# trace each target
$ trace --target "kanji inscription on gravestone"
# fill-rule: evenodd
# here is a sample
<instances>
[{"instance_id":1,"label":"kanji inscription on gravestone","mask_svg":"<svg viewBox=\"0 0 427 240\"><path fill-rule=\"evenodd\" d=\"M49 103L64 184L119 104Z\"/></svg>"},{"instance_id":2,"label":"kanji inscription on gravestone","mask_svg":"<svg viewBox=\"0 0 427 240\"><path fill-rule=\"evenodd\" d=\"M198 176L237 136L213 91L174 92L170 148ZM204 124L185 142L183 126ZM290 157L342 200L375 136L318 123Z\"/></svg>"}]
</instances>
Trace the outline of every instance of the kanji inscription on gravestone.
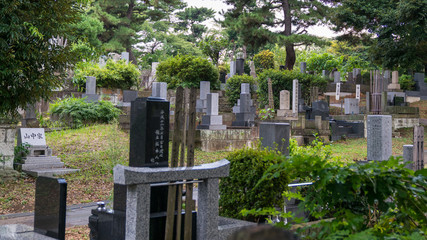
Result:
<instances>
[{"instance_id":1,"label":"kanji inscription on gravestone","mask_svg":"<svg viewBox=\"0 0 427 240\"><path fill-rule=\"evenodd\" d=\"M20 137L18 140L18 145L24 144L28 144L32 146L45 146L46 144L45 133L43 128L21 128L20 131Z\"/></svg>"}]
</instances>

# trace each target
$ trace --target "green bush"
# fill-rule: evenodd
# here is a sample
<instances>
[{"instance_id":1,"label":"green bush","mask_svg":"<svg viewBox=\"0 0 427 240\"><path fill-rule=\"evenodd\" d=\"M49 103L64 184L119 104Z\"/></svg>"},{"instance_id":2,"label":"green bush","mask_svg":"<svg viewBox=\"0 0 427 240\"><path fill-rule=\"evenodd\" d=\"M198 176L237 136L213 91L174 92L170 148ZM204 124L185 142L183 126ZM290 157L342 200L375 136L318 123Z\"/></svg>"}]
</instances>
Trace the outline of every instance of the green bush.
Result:
<instances>
[{"instance_id":1,"label":"green bush","mask_svg":"<svg viewBox=\"0 0 427 240\"><path fill-rule=\"evenodd\" d=\"M221 179L220 186L220 198L219 202L220 208L220 215L228 217L257 221L262 217L247 216L245 219L240 212L244 209L257 209L263 207L282 207L284 203L284 199L281 193L288 188L289 178L287 174L283 173L275 179L260 185L256 186L266 170L273 165L283 161L287 158L277 153L277 152L265 149L261 150L260 148L255 149L249 148L244 148L233 152L228 155L226 159L230 160L230 173L229 177Z\"/></svg>"},{"instance_id":2,"label":"green bush","mask_svg":"<svg viewBox=\"0 0 427 240\"><path fill-rule=\"evenodd\" d=\"M409 91L414 90L415 84L415 83L410 75L406 75L404 74L400 76L399 77L399 83L402 90Z\"/></svg>"},{"instance_id":3,"label":"green bush","mask_svg":"<svg viewBox=\"0 0 427 240\"><path fill-rule=\"evenodd\" d=\"M271 78L275 108L278 109L280 104L279 99L281 90L286 90L290 91L292 96L292 88L293 80L297 79L301 85L302 98L308 100L310 96L310 91L311 87L316 86L321 90L325 88L327 84L327 80L317 75L304 74L297 71L291 71L287 70L283 71L277 70L267 70L258 75L258 100L261 106L268 105L268 78Z\"/></svg>"},{"instance_id":4,"label":"green bush","mask_svg":"<svg viewBox=\"0 0 427 240\"><path fill-rule=\"evenodd\" d=\"M179 86L188 87L200 87L200 81L209 81L211 84L211 89L219 89L219 73L217 68L210 62L206 59L189 55L178 55L174 57L171 57L164 61L159 64L156 70L157 81L162 82L168 82L168 88L174 89Z\"/></svg>"},{"instance_id":5,"label":"green bush","mask_svg":"<svg viewBox=\"0 0 427 240\"><path fill-rule=\"evenodd\" d=\"M70 127L74 128L78 128L82 127L86 124L99 123L109 123L113 121L118 119L121 111L115 107L111 102L105 101L100 101L96 103L92 102L92 103L85 102L84 98L77 98L71 97L60 100L62 99L56 101L50 105L49 113L53 116L56 115L60 120L66 124L70 124Z\"/></svg>"},{"instance_id":6,"label":"green bush","mask_svg":"<svg viewBox=\"0 0 427 240\"><path fill-rule=\"evenodd\" d=\"M306 181L314 181L313 185L308 186L304 192L288 193L283 194L302 200L301 205L316 219L325 219L332 218L331 221L323 221L314 225L310 225L300 230L301 237L305 239L424 239L427 228L427 219L425 215L427 211L427 170L421 170L415 173L399 163L403 159L391 157L388 161L374 161L364 164L351 163L346 165L339 162L332 158L330 148L315 140L312 146L306 147L297 147L295 141L290 142L290 156L287 161L272 165L265 173L257 185L261 185L276 180L283 172L289 175L290 179L298 179ZM268 213L269 204L262 210L250 210L251 213L269 214L272 210ZM289 217L289 213L285 214L274 213L278 215L283 215ZM305 235L308 231L311 235Z\"/></svg>"},{"instance_id":7,"label":"green bush","mask_svg":"<svg viewBox=\"0 0 427 240\"><path fill-rule=\"evenodd\" d=\"M234 106L237 102L237 101L240 97L241 89L241 84L244 83L250 83L251 85L251 92L253 95L254 91L253 92L252 87L255 83L255 79L251 76L244 74L242 75L235 75L227 80L226 85L226 89L225 94L228 98L228 103L229 101L230 106Z\"/></svg>"},{"instance_id":8,"label":"green bush","mask_svg":"<svg viewBox=\"0 0 427 240\"><path fill-rule=\"evenodd\" d=\"M264 50L259 53L254 55L253 59L255 66L257 74L260 73L265 70L272 69L274 68L274 53L269 50Z\"/></svg>"},{"instance_id":9,"label":"green bush","mask_svg":"<svg viewBox=\"0 0 427 240\"><path fill-rule=\"evenodd\" d=\"M130 89L133 87L139 87L139 79L140 73L136 65L128 63L124 60L120 60L116 62L110 59L107 62L105 67L100 68L98 64L89 62L81 62L77 64L74 72L73 83L78 86L80 91L84 91L86 82L86 76L92 76L96 77L96 83L97 87L109 88Z\"/></svg>"}]
</instances>

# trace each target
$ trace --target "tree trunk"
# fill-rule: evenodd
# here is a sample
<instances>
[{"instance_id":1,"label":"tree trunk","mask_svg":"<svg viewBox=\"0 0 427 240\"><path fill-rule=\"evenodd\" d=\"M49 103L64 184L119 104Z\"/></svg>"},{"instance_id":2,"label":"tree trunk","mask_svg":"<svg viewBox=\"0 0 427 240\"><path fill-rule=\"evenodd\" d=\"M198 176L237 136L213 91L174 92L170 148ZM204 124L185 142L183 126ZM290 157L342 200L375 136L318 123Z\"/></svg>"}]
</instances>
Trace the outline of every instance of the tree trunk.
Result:
<instances>
[{"instance_id":1,"label":"tree trunk","mask_svg":"<svg viewBox=\"0 0 427 240\"><path fill-rule=\"evenodd\" d=\"M291 36L292 34L292 27L291 16L289 0L282 0L282 8L284 15L285 24L284 35L287 36ZM285 44L286 50L286 59L285 68L289 70L292 70L296 60L295 52L293 43L287 43Z\"/></svg>"},{"instance_id":2,"label":"tree trunk","mask_svg":"<svg viewBox=\"0 0 427 240\"><path fill-rule=\"evenodd\" d=\"M129 52L129 59L133 64L137 65L137 61L133 53L132 48L131 39L129 39L133 36L128 36L128 38L126 41L126 45L125 47L127 52ZM128 12L127 10L126 16L129 20L129 23L133 22L132 21L132 16L135 5L135 0L131 0L129 3Z\"/></svg>"}]
</instances>

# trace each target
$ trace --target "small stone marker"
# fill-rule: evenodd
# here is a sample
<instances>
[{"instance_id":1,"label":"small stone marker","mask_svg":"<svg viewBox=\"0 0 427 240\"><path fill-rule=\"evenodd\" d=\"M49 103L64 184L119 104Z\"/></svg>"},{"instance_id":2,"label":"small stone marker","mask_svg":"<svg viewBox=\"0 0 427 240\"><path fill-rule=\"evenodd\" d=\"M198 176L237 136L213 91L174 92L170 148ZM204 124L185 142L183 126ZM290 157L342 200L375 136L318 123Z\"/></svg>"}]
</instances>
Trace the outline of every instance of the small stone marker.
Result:
<instances>
[{"instance_id":1,"label":"small stone marker","mask_svg":"<svg viewBox=\"0 0 427 240\"><path fill-rule=\"evenodd\" d=\"M298 97L299 89L298 91L299 87L298 81L299 80L295 79L293 81L292 104L292 111L294 115L297 115L298 113L298 103L299 95Z\"/></svg>"},{"instance_id":2,"label":"small stone marker","mask_svg":"<svg viewBox=\"0 0 427 240\"><path fill-rule=\"evenodd\" d=\"M274 101L273 94L272 83L270 78L268 78L268 93L269 107L270 109L274 109Z\"/></svg>"},{"instance_id":3,"label":"small stone marker","mask_svg":"<svg viewBox=\"0 0 427 240\"><path fill-rule=\"evenodd\" d=\"M353 77L354 81L358 84L361 84L362 83L362 79L361 70L360 68L354 68L353 71Z\"/></svg>"},{"instance_id":4,"label":"small stone marker","mask_svg":"<svg viewBox=\"0 0 427 240\"><path fill-rule=\"evenodd\" d=\"M341 72L335 71L334 74L334 83L340 83L341 78L340 73Z\"/></svg>"},{"instance_id":5,"label":"small stone marker","mask_svg":"<svg viewBox=\"0 0 427 240\"><path fill-rule=\"evenodd\" d=\"M355 98L345 98L344 101L344 111L346 115L351 114L359 114L359 100Z\"/></svg>"},{"instance_id":6,"label":"small stone marker","mask_svg":"<svg viewBox=\"0 0 427 240\"><path fill-rule=\"evenodd\" d=\"M130 57L129 56L129 52L122 52L121 55L121 59L126 61L126 63L129 63Z\"/></svg>"},{"instance_id":7,"label":"small stone marker","mask_svg":"<svg viewBox=\"0 0 427 240\"><path fill-rule=\"evenodd\" d=\"M84 100L87 102L97 102L99 98L99 95L96 94L96 78L91 76L87 76L86 79L86 92L87 93L83 94L83 98L87 98Z\"/></svg>"},{"instance_id":8,"label":"small stone marker","mask_svg":"<svg viewBox=\"0 0 427 240\"><path fill-rule=\"evenodd\" d=\"M424 169L424 127L422 126L415 126L414 129L413 153L413 170L415 171L419 170Z\"/></svg>"},{"instance_id":9,"label":"small stone marker","mask_svg":"<svg viewBox=\"0 0 427 240\"><path fill-rule=\"evenodd\" d=\"M65 238L66 216L67 182L61 178L60 179L41 176L37 178L36 185L34 219L34 231L47 236L57 239L64 240Z\"/></svg>"},{"instance_id":10,"label":"small stone marker","mask_svg":"<svg viewBox=\"0 0 427 240\"><path fill-rule=\"evenodd\" d=\"M340 89L341 83L339 82L337 83L336 84L336 90L335 99L338 100L340 99Z\"/></svg>"},{"instance_id":11,"label":"small stone marker","mask_svg":"<svg viewBox=\"0 0 427 240\"><path fill-rule=\"evenodd\" d=\"M392 83L388 85L388 90L400 90L400 84L398 83L399 77L398 71L393 71L392 74Z\"/></svg>"},{"instance_id":12,"label":"small stone marker","mask_svg":"<svg viewBox=\"0 0 427 240\"><path fill-rule=\"evenodd\" d=\"M413 170L414 168L414 156L413 158L414 150L413 145L403 145L403 157L405 164L406 162L405 167Z\"/></svg>"},{"instance_id":13,"label":"small stone marker","mask_svg":"<svg viewBox=\"0 0 427 240\"><path fill-rule=\"evenodd\" d=\"M257 77L255 67L254 61L250 61L249 66L250 64L250 75L254 78L256 78Z\"/></svg>"},{"instance_id":14,"label":"small stone marker","mask_svg":"<svg viewBox=\"0 0 427 240\"><path fill-rule=\"evenodd\" d=\"M236 61L231 61L230 64L230 77L233 77L236 73Z\"/></svg>"},{"instance_id":15,"label":"small stone marker","mask_svg":"<svg viewBox=\"0 0 427 240\"><path fill-rule=\"evenodd\" d=\"M156 98L160 98L166 100L167 98L167 83L165 82L153 82L152 89L152 97Z\"/></svg>"},{"instance_id":16,"label":"small stone marker","mask_svg":"<svg viewBox=\"0 0 427 240\"><path fill-rule=\"evenodd\" d=\"M262 146L267 147L273 149L277 148L282 154L287 155L289 154L289 150L290 128L290 123L279 123L265 122L261 122L259 126L259 135L261 142Z\"/></svg>"},{"instance_id":17,"label":"small stone marker","mask_svg":"<svg viewBox=\"0 0 427 240\"><path fill-rule=\"evenodd\" d=\"M305 62L301 62L300 65L300 72L302 73L306 73L307 63Z\"/></svg>"},{"instance_id":18,"label":"small stone marker","mask_svg":"<svg viewBox=\"0 0 427 240\"><path fill-rule=\"evenodd\" d=\"M374 160L381 161L388 160L392 154L392 117L389 115L368 115L367 120L367 160Z\"/></svg>"}]
</instances>

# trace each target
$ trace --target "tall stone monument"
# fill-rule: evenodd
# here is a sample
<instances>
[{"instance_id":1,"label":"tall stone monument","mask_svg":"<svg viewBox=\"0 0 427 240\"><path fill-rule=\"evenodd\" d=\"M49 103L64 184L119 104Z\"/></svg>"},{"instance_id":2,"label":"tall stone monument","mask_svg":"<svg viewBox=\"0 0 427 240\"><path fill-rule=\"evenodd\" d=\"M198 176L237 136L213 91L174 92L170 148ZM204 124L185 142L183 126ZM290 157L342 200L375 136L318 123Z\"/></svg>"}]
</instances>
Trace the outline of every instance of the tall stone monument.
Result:
<instances>
[{"instance_id":1,"label":"tall stone monument","mask_svg":"<svg viewBox=\"0 0 427 240\"><path fill-rule=\"evenodd\" d=\"M298 110L299 106L298 102L299 98L299 84L297 79L294 79L293 82L292 103L292 112L294 115L298 115Z\"/></svg>"},{"instance_id":2,"label":"tall stone monument","mask_svg":"<svg viewBox=\"0 0 427 240\"><path fill-rule=\"evenodd\" d=\"M197 127L198 129L219 130L225 130L226 126L222 124L223 122L222 115L218 115L219 94L217 93L208 93L207 96L207 114L203 116L202 117L202 123Z\"/></svg>"},{"instance_id":3,"label":"tall stone monument","mask_svg":"<svg viewBox=\"0 0 427 240\"><path fill-rule=\"evenodd\" d=\"M207 112L207 96L210 92L210 82L208 81L201 81L200 84L200 94L199 99L196 100L196 111L199 112Z\"/></svg>"},{"instance_id":4,"label":"tall stone monument","mask_svg":"<svg viewBox=\"0 0 427 240\"><path fill-rule=\"evenodd\" d=\"M392 154L392 115L368 115L367 120L367 160L371 161L374 160L381 161L388 160Z\"/></svg>"}]
</instances>

